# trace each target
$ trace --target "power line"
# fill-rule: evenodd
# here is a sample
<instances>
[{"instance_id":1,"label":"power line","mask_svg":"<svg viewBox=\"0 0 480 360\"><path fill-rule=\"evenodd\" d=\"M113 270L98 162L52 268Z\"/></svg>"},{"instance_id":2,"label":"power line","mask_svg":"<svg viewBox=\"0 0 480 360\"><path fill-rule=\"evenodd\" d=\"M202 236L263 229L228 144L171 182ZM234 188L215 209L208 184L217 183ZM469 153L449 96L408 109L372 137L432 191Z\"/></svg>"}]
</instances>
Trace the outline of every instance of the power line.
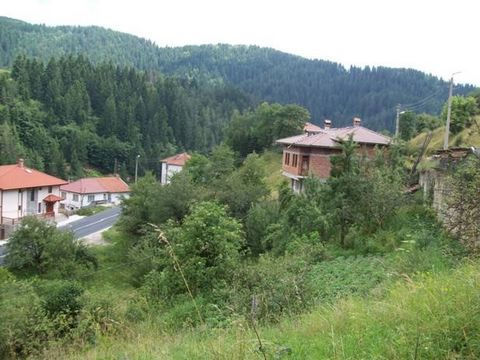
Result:
<instances>
[{"instance_id":1,"label":"power line","mask_svg":"<svg viewBox=\"0 0 480 360\"><path fill-rule=\"evenodd\" d=\"M408 108L415 107L422 104L426 102L432 98L439 94L443 91L447 89L447 88L440 87L438 90L422 99L419 100L409 104L405 104L401 106L404 108Z\"/></svg>"}]
</instances>

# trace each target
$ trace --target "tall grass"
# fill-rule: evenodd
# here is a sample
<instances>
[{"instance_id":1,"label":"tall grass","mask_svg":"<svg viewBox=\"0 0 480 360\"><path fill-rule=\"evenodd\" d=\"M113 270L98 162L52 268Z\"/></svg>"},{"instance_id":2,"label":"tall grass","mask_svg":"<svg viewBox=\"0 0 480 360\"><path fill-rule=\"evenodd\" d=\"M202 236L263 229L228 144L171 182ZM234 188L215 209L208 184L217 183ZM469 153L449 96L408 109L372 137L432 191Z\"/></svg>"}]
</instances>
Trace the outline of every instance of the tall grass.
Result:
<instances>
[{"instance_id":1,"label":"tall grass","mask_svg":"<svg viewBox=\"0 0 480 360\"><path fill-rule=\"evenodd\" d=\"M480 264L479 260L469 262L454 270L419 274L413 279L407 276L390 287L384 297L346 298L332 305L322 305L306 315L287 319L275 325L261 327L259 332L268 359L476 359L480 357ZM48 358L95 359L261 359L263 355L258 349L258 342L247 321L239 320L229 328L204 330L186 329L179 333L171 335L162 332L154 322L142 322L120 338L109 337L101 338L95 347L84 353L70 355L56 348L47 354Z\"/></svg>"}]
</instances>

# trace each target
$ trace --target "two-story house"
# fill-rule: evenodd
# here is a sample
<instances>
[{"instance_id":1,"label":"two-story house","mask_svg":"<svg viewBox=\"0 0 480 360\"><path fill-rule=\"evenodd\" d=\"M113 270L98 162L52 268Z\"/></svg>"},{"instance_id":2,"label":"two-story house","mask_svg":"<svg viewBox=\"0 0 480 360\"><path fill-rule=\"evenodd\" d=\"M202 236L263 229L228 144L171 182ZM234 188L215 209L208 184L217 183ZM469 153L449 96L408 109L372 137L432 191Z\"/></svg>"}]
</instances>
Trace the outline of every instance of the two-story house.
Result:
<instances>
[{"instance_id":1,"label":"two-story house","mask_svg":"<svg viewBox=\"0 0 480 360\"><path fill-rule=\"evenodd\" d=\"M54 217L58 209L58 203L61 199L60 194L60 186L67 183L66 181L33 169L28 168L24 165L24 161L21 158L17 164L0 166L0 239L4 239L14 228L24 216L31 215L46 217Z\"/></svg>"},{"instance_id":2,"label":"two-story house","mask_svg":"<svg viewBox=\"0 0 480 360\"><path fill-rule=\"evenodd\" d=\"M283 166L282 164L283 175L290 179L292 188L295 192L300 192L303 188L303 179L308 176L314 176L324 179L330 177L331 167L330 156L342 153L341 144L352 136L354 141L359 145L359 151L369 156L373 156L376 147L387 147L390 143L392 139L362 126L360 118L354 118L352 126L339 128L333 128L331 120L325 120L323 128L309 123L305 124L303 134L277 140L277 143L283 145Z\"/></svg>"},{"instance_id":3,"label":"two-story house","mask_svg":"<svg viewBox=\"0 0 480 360\"><path fill-rule=\"evenodd\" d=\"M188 153L184 152L184 153L177 154L167 158L161 160L161 170L160 183L163 185L170 183L170 178L176 173L177 173L183 169L183 167L186 163L191 157Z\"/></svg>"}]
</instances>

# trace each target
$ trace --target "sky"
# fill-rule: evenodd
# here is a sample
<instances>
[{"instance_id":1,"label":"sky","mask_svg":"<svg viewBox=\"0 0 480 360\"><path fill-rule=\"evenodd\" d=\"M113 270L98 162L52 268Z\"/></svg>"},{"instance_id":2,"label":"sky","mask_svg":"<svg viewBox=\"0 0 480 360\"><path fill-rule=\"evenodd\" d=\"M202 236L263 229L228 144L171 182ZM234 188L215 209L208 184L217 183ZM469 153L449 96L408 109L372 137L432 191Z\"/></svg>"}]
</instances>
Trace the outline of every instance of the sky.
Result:
<instances>
[{"instance_id":1,"label":"sky","mask_svg":"<svg viewBox=\"0 0 480 360\"><path fill-rule=\"evenodd\" d=\"M278 0L274 1L268 0L130 0L2 0L0 15L38 24L55 25L96 25L132 34L152 40L159 46L176 46L221 43L255 45L268 47L305 57L335 61L347 66L385 66L417 69L447 79L454 73L461 72L455 76L455 83L469 83L480 86L480 47L477 40L480 28L480 2L476 0L395 0Z\"/></svg>"}]
</instances>

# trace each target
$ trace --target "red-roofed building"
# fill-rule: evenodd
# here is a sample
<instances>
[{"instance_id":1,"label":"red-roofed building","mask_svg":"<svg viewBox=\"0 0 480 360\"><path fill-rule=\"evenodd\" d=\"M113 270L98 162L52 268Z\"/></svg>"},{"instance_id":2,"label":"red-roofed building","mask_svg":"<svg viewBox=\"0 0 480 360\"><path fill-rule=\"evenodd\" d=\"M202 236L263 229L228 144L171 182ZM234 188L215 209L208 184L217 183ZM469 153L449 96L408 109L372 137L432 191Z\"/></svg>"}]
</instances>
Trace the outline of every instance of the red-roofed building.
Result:
<instances>
[{"instance_id":1,"label":"red-roofed building","mask_svg":"<svg viewBox=\"0 0 480 360\"><path fill-rule=\"evenodd\" d=\"M58 205L60 198L60 186L67 183L66 181L24 166L24 162L21 158L17 164L0 166L0 239L3 239L24 216L31 215L35 215L47 217L54 217L58 209Z\"/></svg>"},{"instance_id":2,"label":"red-roofed building","mask_svg":"<svg viewBox=\"0 0 480 360\"><path fill-rule=\"evenodd\" d=\"M160 181L162 185L169 184L171 176L178 172L182 170L183 167L186 163L191 157L188 153L184 152L184 153L177 154L167 158L161 160L162 167L161 168L161 174Z\"/></svg>"},{"instance_id":3,"label":"red-roofed building","mask_svg":"<svg viewBox=\"0 0 480 360\"><path fill-rule=\"evenodd\" d=\"M303 134L277 140L277 143L283 145L283 166L282 164L283 175L289 178L291 182L292 189L296 192L302 191L303 187L303 179L310 175L316 176L322 179L327 179L330 175L331 167L330 156L341 153L341 144L352 136L354 141L359 145L359 151L368 156L373 156L376 147L388 147L392 139L362 126L360 118L353 118L353 126L338 128L331 128L332 124L331 120L325 120L325 124L324 129L309 123L305 124L304 129L305 133Z\"/></svg>"},{"instance_id":4,"label":"red-roofed building","mask_svg":"<svg viewBox=\"0 0 480 360\"><path fill-rule=\"evenodd\" d=\"M61 204L68 209L76 209L95 204L119 204L123 198L128 197L130 192L129 186L118 176L109 176L111 177L83 178L78 180L61 186L60 188L62 199Z\"/></svg>"}]
</instances>

